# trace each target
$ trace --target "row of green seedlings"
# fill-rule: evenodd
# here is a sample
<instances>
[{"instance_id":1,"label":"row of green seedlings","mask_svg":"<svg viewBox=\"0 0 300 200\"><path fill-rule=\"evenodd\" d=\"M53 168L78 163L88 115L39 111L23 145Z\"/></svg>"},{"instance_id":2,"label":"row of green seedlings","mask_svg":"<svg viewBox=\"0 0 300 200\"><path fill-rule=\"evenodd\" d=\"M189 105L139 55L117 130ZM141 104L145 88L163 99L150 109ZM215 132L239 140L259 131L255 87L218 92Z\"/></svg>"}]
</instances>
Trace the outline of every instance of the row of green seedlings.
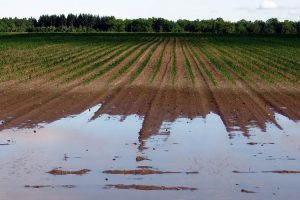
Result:
<instances>
[{"instance_id":1,"label":"row of green seedlings","mask_svg":"<svg viewBox=\"0 0 300 200\"><path fill-rule=\"evenodd\" d=\"M16 66L21 65L27 65L37 60L37 58L42 58L50 55L47 54L49 53L56 52L62 48L62 45L46 45L48 46L44 46L33 49L34 48L29 48L25 50L21 50L14 46L11 46L7 49L5 51L0 57L3 64L4 65L11 65L12 63L16 65Z\"/></svg>"},{"instance_id":2,"label":"row of green seedlings","mask_svg":"<svg viewBox=\"0 0 300 200\"><path fill-rule=\"evenodd\" d=\"M34 62L30 62L24 61L26 62L22 63L23 59L19 60L21 61L19 62L14 63L13 61L9 64L7 68L4 68L7 70L2 71L4 75L5 75L7 80L17 77L24 77L24 73L25 73L27 69L28 72L28 68L34 65L41 65L41 64L43 60L34 58L33 61ZM54 54L50 53L44 57L49 57L54 56L52 55ZM54 53L57 54L64 52L62 51L58 53L57 52L57 51ZM22 57L17 57L20 58L24 58ZM33 53L32 55L34 55Z\"/></svg>"},{"instance_id":3,"label":"row of green seedlings","mask_svg":"<svg viewBox=\"0 0 300 200\"><path fill-rule=\"evenodd\" d=\"M96 52L89 56L84 57L75 65L70 65L63 68L62 67L63 70L56 73L51 77L51 80L58 79L66 76L70 76L70 74L73 74L80 73L80 70L84 69L90 66L90 65L99 63L104 57L111 54L111 53L116 51L117 50L122 49L127 45L123 45L119 46L120 45L115 46L109 45L105 45L96 51Z\"/></svg>"},{"instance_id":4,"label":"row of green seedlings","mask_svg":"<svg viewBox=\"0 0 300 200\"><path fill-rule=\"evenodd\" d=\"M267 66L266 68L263 64L262 67L263 68L269 72L270 70ZM268 79L269 82L273 82L273 80L267 77L263 77L264 79ZM226 48L226 51L223 51L223 55L224 53L229 51L230 50ZM276 76L276 72L273 71L273 75L274 73ZM239 51L242 51L244 49L239 49ZM220 43L219 45L215 45L217 46L221 46ZM251 58L247 58L251 60L253 59ZM239 61L240 63L240 59L236 59ZM214 42L215 41L211 42L214 43ZM229 45L232 46L232 45L233 44ZM239 53L241 52L236 52ZM272 71L272 68L271 70Z\"/></svg>"},{"instance_id":5,"label":"row of green seedlings","mask_svg":"<svg viewBox=\"0 0 300 200\"><path fill-rule=\"evenodd\" d=\"M254 78L253 80L251 73L252 74L258 75L261 79L270 83L271 83L275 82L271 78L264 73L261 73L261 70L256 67L250 63L249 64L249 60L246 61L243 57L235 53L231 52L231 48L227 46L222 45L210 44L222 55L222 59L225 63L233 68L235 72L248 81L252 83L254 82Z\"/></svg>"},{"instance_id":6,"label":"row of green seedlings","mask_svg":"<svg viewBox=\"0 0 300 200\"><path fill-rule=\"evenodd\" d=\"M157 44L153 46L147 56L140 65L137 69L135 73L131 76L130 80L130 84L131 83L141 74L148 64L150 60L153 56L154 53L158 47L163 41L162 39L159 43L158 41ZM160 59L158 62L159 63ZM161 62L160 63L161 65Z\"/></svg>"},{"instance_id":7,"label":"row of green seedlings","mask_svg":"<svg viewBox=\"0 0 300 200\"><path fill-rule=\"evenodd\" d=\"M294 39L290 40L287 39L289 38L280 38L279 40L273 39L275 38L271 38L263 41L257 40L257 42L261 42L262 45L266 48L270 49L270 50L278 53L278 56L283 56L287 59L292 60L297 60L299 63L300 59L299 57L300 51L299 47L300 45L299 41ZM292 55L293 59L289 59ZM280 42L275 42L278 41ZM292 52L291 50L292 48Z\"/></svg>"},{"instance_id":8,"label":"row of green seedlings","mask_svg":"<svg viewBox=\"0 0 300 200\"><path fill-rule=\"evenodd\" d=\"M69 54L63 54L55 60L54 61L47 64L38 68L36 68L35 72L33 72L31 73L33 78L39 77L44 75L47 74L47 76L52 73L56 71L56 72L60 70L58 69L64 68L66 68L62 66L70 66L75 61L73 60L77 60L82 56L87 56L91 53L99 52L99 50L105 48L103 47L99 48L99 47L90 48L86 47L81 47L79 50L78 48L76 52L69 52Z\"/></svg>"},{"instance_id":9,"label":"row of green seedlings","mask_svg":"<svg viewBox=\"0 0 300 200\"><path fill-rule=\"evenodd\" d=\"M192 67L186 52L185 46L182 44L187 42L183 41L179 43L181 43L181 49L183 53L185 60L185 66L191 80L194 86L195 82L195 76L193 72Z\"/></svg>"},{"instance_id":10,"label":"row of green seedlings","mask_svg":"<svg viewBox=\"0 0 300 200\"><path fill-rule=\"evenodd\" d=\"M223 65L218 62L216 58L209 53L204 46L203 47L204 42L197 40L196 39L195 44L198 48L210 61L216 68L219 72L224 75L226 79L230 81L231 83L235 84L235 81L231 74Z\"/></svg>"},{"instance_id":11,"label":"row of green seedlings","mask_svg":"<svg viewBox=\"0 0 300 200\"><path fill-rule=\"evenodd\" d=\"M253 67L248 65L244 66L245 62L242 61L241 58L234 55L233 56L227 52L228 51L222 49L220 45L209 44L212 49L213 49L212 52L217 55L218 55L219 59L228 66L237 74L244 79L249 82L254 82L254 81L249 73L249 69L250 68L250 72L251 71L256 73L257 71L252 68ZM248 66L249 68L245 69L246 66Z\"/></svg>"},{"instance_id":12,"label":"row of green seedlings","mask_svg":"<svg viewBox=\"0 0 300 200\"><path fill-rule=\"evenodd\" d=\"M49 74L55 74L59 73L68 67L76 65L82 61L83 59L97 56L100 53L108 46L105 45L103 46L99 46L92 48L88 48L71 55L68 57L62 62L57 65L44 69L37 73L36 76L42 76L46 74L49 76Z\"/></svg>"},{"instance_id":13,"label":"row of green seedlings","mask_svg":"<svg viewBox=\"0 0 300 200\"><path fill-rule=\"evenodd\" d=\"M236 51L230 47L226 46L221 47L219 46L215 46L215 48L230 59L238 61L238 63L257 76L262 80L267 82L270 83L274 83L274 81L273 79L268 72L267 70L266 72L267 67L264 65L257 63L257 61L256 61L250 57L247 57L247 55L243 53L240 52L242 51Z\"/></svg>"},{"instance_id":14,"label":"row of green seedlings","mask_svg":"<svg viewBox=\"0 0 300 200\"><path fill-rule=\"evenodd\" d=\"M194 50L195 46L193 43L190 43L188 46L189 49L193 57L197 60L201 67L199 67L199 69L203 75L204 76L208 77L209 81L214 85L216 86L217 84L217 82L213 75L207 67L206 65L200 57L198 53L196 53L195 48Z\"/></svg>"},{"instance_id":15,"label":"row of green seedlings","mask_svg":"<svg viewBox=\"0 0 300 200\"><path fill-rule=\"evenodd\" d=\"M174 85L177 73L177 56L176 52L177 44L177 38L174 38L173 40L172 55L173 59L172 70L172 84Z\"/></svg>"},{"instance_id":16,"label":"row of green seedlings","mask_svg":"<svg viewBox=\"0 0 300 200\"><path fill-rule=\"evenodd\" d=\"M130 46L127 50L129 50L122 53L118 53L118 55L122 55L117 58L117 59L113 61L114 60L108 60L111 61L106 67L102 68L100 66L100 69L92 75L89 77L85 79L84 83L89 83L99 78L106 73L110 71L120 64L123 61L135 52L142 46L149 42L149 40L147 41Z\"/></svg>"},{"instance_id":17,"label":"row of green seedlings","mask_svg":"<svg viewBox=\"0 0 300 200\"><path fill-rule=\"evenodd\" d=\"M166 49L168 43L170 39L169 37L168 39L164 41L164 45L162 51L160 53L159 58L156 64L155 64L153 72L151 76L150 82L153 82L158 74L160 70L162 63L163 59Z\"/></svg>"},{"instance_id":18,"label":"row of green seedlings","mask_svg":"<svg viewBox=\"0 0 300 200\"><path fill-rule=\"evenodd\" d=\"M260 51L258 52L264 53L270 56L275 56L274 58L278 60L283 64L291 65L294 69L298 66L299 68L300 63L300 59L298 58L300 53L298 54L293 55L295 50L295 48L287 47L283 46L279 46L275 47L264 46L264 48L261 48L255 47L255 50Z\"/></svg>"},{"instance_id":19,"label":"row of green seedlings","mask_svg":"<svg viewBox=\"0 0 300 200\"><path fill-rule=\"evenodd\" d=\"M246 49L245 50L252 54L254 54L261 58L261 60L264 60L269 65L273 67L279 72L285 73L287 72L291 74L297 73L297 68L299 68L299 64L292 64L291 62L287 61L286 61L281 57L277 55L277 56L273 54L264 52L263 51L260 47L260 49L252 47L251 49L251 47ZM299 71L298 72L299 74Z\"/></svg>"},{"instance_id":20,"label":"row of green seedlings","mask_svg":"<svg viewBox=\"0 0 300 200\"><path fill-rule=\"evenodd\" d=\"M83 55L79 56L73 60L72 59L70 63L64 63L58 66L58 68L51 78L51 80L58 79L71 73L75 73L75 72L92 63L97 61L100 58L106 55L111 49L115 50L115 47L111 44L102 44L104 45L100 45L94 50L93 51ZM103 51L106 50L108 51Z\"/></svg>"},{"instance_id":21,"label":"row of green seedlings","mask_svg":"<svg viewBox=\"0 0 300 200\"><path fill-rule=\"evenodd\" d=\"M111 82L115 80L128 71L138 60L146 51L147 50L154 44L158 42L158 40L155 40L151 42L141 49L136 56L125 65L118 70L116 74L115 74L110 78L109 82Z\"/></svg>"},{"instance_id":22,"label":"row of green seedlings","mask_svg":"<svg viewBox=\"0 0 300 200\"><path fill-rule=\"evenodd\" d=\"M84 64L76 66L75 71L76 72L69 76L63 81L65 82L69 82L85 75L97 69L106 63L110 61L119 55L123 52L131 48L132 47L130 46L134 44L130 44L128 45L124 45L119 48L119 46L108 50L97 57L96 62L93 62L90 66L90 62L88 65L84 65Z\"/></svg>"},{"instance_id":23,"label":"row of green seedlings","mask_svg":"<svg viewBox=\"0 0 300 200\"><path fill-rule=\"evenodd\" d=\"M279 63L272 60L272 57L266 57L258 53L254 53L251 49L242 49L241 47L237 49L241 51L244 50L250 56L264 63L265 63L266 68L264 68L270 72L268 73L270 73L279 78L283 78L283 79L287 78L285 73L291 70L287 69L288 67L279 64ZM290 75L295 76L296 76L296 80L298 75L299 78L299 75L294 73L288 72ZM290 80L293 82L293 79Z\"/></svg>"},{"instance_id":24,"label":"row of green seedlings","mask_svg":"<svg viewBox=\"0 0 300 200\"><path fill-rule=\"evenodd\" d=\"M225 67L227 66L227 70L232 74L237 74L237 76L242 77L242 79L247 81L249 82L253 82L252 78L251 78L247 72L240 67L240 65L239 65L225 57L224 54L223 54L219 52L214 48L213 49L213 44L209 43L208 44L204 43L202 44L206 47L203 48L207 48L209 54L214 54L217 61L221 65ZM236 62L239 62L237 59Z\"/></svg>"},{"instance_id":25,"label":"row of green seedlings","mask_svg":"<svg viewBox=\"0 0 300 200\"><path fill-rule=\"evenodd\" d=\"M38 59L38 62L32 63L27 66L22 66L23 70L19 71L21 77L21 81L25 81L29 79L30 80L37 77L36 74L37 74L42 70L49 68L51 68L51 66L55 65L62 61L64 57L67 57L72 54L79 50L80 52L81 48L80 47L75 49L64 48L64 51L60 52L60 54L49 56L51 57L47 57L44 59ZM24 75L25 73L25 77Z\"/></svg>"},{"instance_id":26,"label":"row of green seedlings","mask_svg":"<svg viewBox=\"0 0 300 200\"><path fill-rule=\"evenodd\" d=\"M258 42L254 43L258 45L255 46L254 48L252 44L247 45L247 48L242 48L238 41L236 41L234 47L235 45L237 49L238 47L240 51L244 51L244 50L248 51L248 53L264 62L268 65L273 68L280 73L284 73L287 71L291 74L297 74L297 72L299 76L299 71L294 71L298 69L299 69L299 64L288 61L281 56L282 52L281 55L270 53L266 55L266 53L264 50L270 45L264 45ZM232 43L229 43L229 41L225 41L225 43L231 46L232 46ZM277 49L279 49L283 47L284 46L277 46ZM263 48L257 48L256 46L263 46ZM291 49L287 49L286 51L291 51ZM289 66L284 66L287 65Z\"/></svg>"},{"instance_id":27,"label":"row of green seedlings","mask_svg":"<svg viewBox=\"0 0 300 200\"><path fill-rule=\"evenodd\" d=\"M233 54L236 56L238 56L239 61L251 71L257 75L261 77L260 78L270 83L275 83L274 77L275 78L276 78L284 80L286 79L286 77L276 71L269 65L258 59L260 58L255 58L254 56L250 56L247 52L246 54L245 51L242 51L239 49L234 48L226 47L226 50L223 50L224 54L229 53Z\"/></svg>"}]
</instances>

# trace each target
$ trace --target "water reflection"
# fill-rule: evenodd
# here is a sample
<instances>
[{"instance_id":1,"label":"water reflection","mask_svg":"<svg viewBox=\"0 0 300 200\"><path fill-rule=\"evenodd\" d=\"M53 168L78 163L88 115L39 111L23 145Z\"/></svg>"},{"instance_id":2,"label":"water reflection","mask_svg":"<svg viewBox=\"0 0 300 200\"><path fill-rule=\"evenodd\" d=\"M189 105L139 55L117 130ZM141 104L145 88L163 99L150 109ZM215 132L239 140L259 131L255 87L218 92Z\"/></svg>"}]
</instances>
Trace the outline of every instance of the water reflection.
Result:
<instances>
[{"instance_id":1,"label":"water reflection","mask_svg":"<svg viewBox=\"0 0 300 200\"><path fill-rule=\"evenodd\" d=\"M39 111L52 106L48 111L37 116L34 111L26 116L9 121L5 124L0 136L0 143L10 140L14 141L11 145L0 147L1 167L0 195L1 199L18 199L26 197L30 199L52 198L58 198L62 196L66 199L94 199L100 196L105 199L120 199L124 197L134 199L151 199L155 198L172 199L198 199L202 197L216 199L253 199L272 198L276 192L276 197L281 199L288 195L290 199L297 199L298 193L299 175L295 174L289 175L266 173L267 174L233 173L235 171L253 171L257 172L266 171L284 170L299 171L300 136L298 133L299 125L283 115L273 112L276 124L271 120L265 120L264 131L252 120L255 126L247 125L247 138L244 132L238 131L232 133L235 137L228 137L227 125L217 109L213 111L209 108L203 113L204 106L195 106L191 103L194 98L180 100L180 94L176 94L175 106L170 99L173 95L171 91L157 105L154 99L149 99L152 95L145 93L145 97L139 97L130 90L128 95L143 100L131 101L119 96L122 92L114 96L108 95L99 100L93 102L94 106L89 102L80 108L76 107L76 97L71 100L66 100L59 105L51 103L42 108L38 107ZM57 176L45 173L58 168L62 170L76 171L80 169L92 170L82 176L74 175ZM146 170L143 172L180 172L182 173L130 174L133 170ZM103 173L108 170L112 172L122 171L121 174ZM242 190L257 192L248 196ZM30 121L22 122L29 116L35 116ZM64 109L63 115L53 105ZM138 161L136 157L146 157L147 160ZM82 112L83 107L87 108ZM124 102L124 106L119 103ZM156 122L148 121L152 119ZM181 106L185 102L189 102Z\"/></svg>"},{"instance_id":2,"label":"water reflection","mask_svg":"<svg viewBox=\"0 0 300 200\"><path fill-rule=\"evenodd\" d=\"M187 118L191 119L200 118L206 118L210 113L214 113L220 116L227 131L231 133L238 132L242 132L245 136L249 136L249 130L254 127L266 131L266 123L272 123L280 129L281 128L276 119L275 112L287 117L291 120L296 121L300 120L300 94L286 91L275 91L267 93L263 91L257 92L255 96L250 96L247 92L227 90L216 90L213 92L205 90L198 91L193 89L160 89L133 87L128 87L90 93L65 93L60 95L42 92L31 94L26 93L22 94L10 94L0 105L1 112L0 115L0 130L15 128L33 128L43 123L47 124L62 118L79 114L88 109L97 105L101 105L90 119L90 122L104 115L111 117L119 117L122 122L129 116L136 115L143 119L143 123L140 133L140 142L155 134L169 134L169 127L163 128L162 125L165 122L173 123L179 118Z\"/></svg>"}]
</instances>

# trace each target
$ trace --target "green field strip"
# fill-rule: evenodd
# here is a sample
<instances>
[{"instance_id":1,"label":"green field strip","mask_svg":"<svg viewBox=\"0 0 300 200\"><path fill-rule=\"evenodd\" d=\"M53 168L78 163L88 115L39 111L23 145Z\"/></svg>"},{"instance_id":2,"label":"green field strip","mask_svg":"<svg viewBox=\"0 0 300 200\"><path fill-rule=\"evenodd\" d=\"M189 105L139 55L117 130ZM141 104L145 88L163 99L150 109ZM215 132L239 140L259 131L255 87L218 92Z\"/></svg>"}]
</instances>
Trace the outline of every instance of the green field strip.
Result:
<instances>
[{"instance_id":1,"label":"green field strip","mask_svg":"<svg viewBox=\"0 0 300 200\"><path fill-rule=\"evenodd\" d=\"M284 74L287 73L291 75L291 76L295 76L296 79L299 79L299 73L294 72L290 72L290 70L285 67L284 67L280 65L276 62L271 59L273 58L266 58L262 56L258 53L254 53L254 52L248 49L245 49L237 48L241 51L247 51L247 54L250 55L257 60L264 63L264 66L268 67L269 72L278 77L287 78Z\"/></svg>"},{"instance_id":2,"label":"green field strip","mask_svg":"<svg viewBox=\"0 0 300 200\"><path fill-rule=\"evenodd\" d=\"M146 51L148 49L154 44L159 41L155 40L151 42L141 49L136 56L136 57L131 60L125 65L118 70L117 73L114 74L109 80L109 82L111 82L117 79L118 78L130 69L138 60Z\"/></svg>"},{"instance_id":3,"label":"green field strip","mask_svg":"<svg viewBox=\"0 0 300 200\"><path fill-rule=\"evenodd\" d=\"M188 44L188 49L189 49L191 53L201 66L199 66L199 69L204 76L206 75L210 81L213 85L217 85L217 82L213 75L207 68L205 64L200 58L198 54L196 53L194 48L192 47L195 45L191 44L189 46Z\"/></svg>"},{"instance_id":4,"label":"green field strip","mask_svg":"<svg viewBox=\"0 0 300 200\"><path fill-rule=\"evenodd\" d=\"M153 56L154 53L159 46L163 41L163 40L159 42L154 46L152 47L149 53L146 58L145 58L141 64L137 69L133 75L132 75L130 79L130 83L131 83L141 74L148 64L150 60Z\"/></svg>"},{"instance_id":5,"label":"green field strip","mask_svg":"<svg viewBox=\"0 0 300 200\"><path fill-rule=\"evenodd\" d=\"M287 70L293 73L294 72L298 70L299 70L300 65L297 63L293 61L289 61L285 59L281 56L277 54L273 54L272 52L265 52L264 49L254 48L249 48L249 52L251 49L251 52L256 53L256 54L269 59L273 61L272 62L277 64L283 71Z\"/></svg>"},{"instance_id":6,"label":"green field strip","mask_svg":"<svg viewBox=\"0 0 300 200\"><path fill-rule=\"evenodd\" d=\"M219 53L217 54L220 60L228 66L229 66L229 68L241 77L249 82L253 82L254 81L251 77L246 70L242 69L244 68L239 65L241 64L239 60L236 60L236 62L232 61L232 59L230 59L226 56L220 51L215 47L211 46L209 47L215 50L212 51L214 52L218 51Z\"/></svg>"},{"instance_id":7,"label":"green field strip","mask_svg":"<svg viewBox=\"0 0 300 200\"><path fill-rule=\"evenodd\" d=\"M35 69L33 69L32 75L33 77L37 77L41 74L47 73L52 71L53 70L57 67L65 63L69 63L71 61L69 60L75 59L82 54L87 53L94 50L96 48L90 48L88 49L83 47L78 49L74 52L75 51L70 52L66 55L61 55L61 56L56 58L53 61L43 65L35 67Z\"/></svg>"},{"instance_id":8,"label":"green field strip","mask_svg":"<svg viewBox=\"0 0 300 200\"><path fill-rule=\"evenodd\" d=\"M176 38L173 38L173 42L172 53L173 60L172 67L172 84L174 85L177 73L177 62L176 47L177 47Z\"/></svg>"},{"instance_id":9,"label":"green field strip","mask_svg":"<svg viewBox=\"0 0 300 200\"><path fill-rule=\"evenodd\" d=\"M158 74L158 73L160 70L162 63L163 59L166 49L167 45L169 41L169 39L168 39L164 41L164 45L162 50L159 56L159 58L154 66L153 72L151 77L150 80L151 84L153 82Z\"/></svg>"},{"instance_id":10,"label":"green field strip","mask_svg":"<svg viewBox=\"0 0 300 200\"><path fill-rule=\"evenodd\" d=\"M150 41L146 41L148 42L142 42L135 46L127 52L116 60L112 62L107 66L104 68L99 70L91 76L86 79L85 79L84 83L89 83L94 80L100 77L106 73L113 69L117 66L124 60L138 50L141 46L145 45L145 44ZM131 48L131 46L129 47Z\"/></svg>"},{"instance_id":11,"label":"green field strip","mask_svg":"<svg viewBox=\"0 0 300 200\"><path fill-rule=\"evenodd\" d=\"M66 78L65 77L65 82L68 82L80 77L94 70L95 70L119 55L123 52L129 49L132 46L128 45L128 46L125 45L120 48L113 48L110 50L102 54L98 57L97 62L92 63L92 65L89 65L90 63L87 65L82 65L78 68L78 65L76 69L79 69L78 73L77 71L70 76ZM106 56L110 54L113 54L109 56L109 57L105 59ZM104 58L104 60L102 59L99 60L99 58ZM86 66L88 67L85 67Z\"/></svg>"},{"instance_id":12,"label":"green field strip","mask_svg":"<svg viewBox=\"0 0 300 200\"><path fill-rule=\"evenodd\" d=\"M252 78L238 65L222 55L223 54L218 53L218 51L210 45L206 48L208 49L208 53L215 55L215 57L217 61L218 62L229 71L229 72L233 77L235 81L237 76L238 77L242 80L246 82L253 82Z\"/></svg>"},{"instance_id":13,"label":"green field strip","mask_svg":"<svg viewBox=\"0 0 300 200\"><path fill-rule=\"evenodd\" d=\"M292 50L287 48L281 47L277 47L276 49L274 48L266 47L264 48L255 48L255 50L260 51L263 53L265 53L271 56L275 56L283 62L288 64L293 65L293 68L298 69L300 68L300 59L299 57L300 53L297 55L292 56L293 51L290 51ZM280 48L280 51L277 49Z\"/></svg>"},{"instance_id":14,"label":"green field strip","mask_svg":"<svg viewBox=\"0 0 300 200\"><path fill-rule=\"evenodd\" d=\"M245 54L239 54L240 50L239 52L232 51L232 48L228 47L216 47L221 53L225 55L234 60L237 60L239 64L241 64L244 68L248 70L257 76L261 78L260 79L265 81L269 83L274 83L274 81L272 77L270 76L273 75L267 72L269 71L266 71L266 67L265 67L260 64L259 67L255 61L253 61L251 57L245 57Z\"/></svg>"},{"instance_id":15,"label":"green field strip","mask_svg":"<svg viewBox=\"0 0 300 200\"><path fill-rule=\"evenodd\" d=\"M37 60L38 62L31 63L26 66L23 66L22 69L21 69L16 72L22 75L25 74L25 75L28 74L31 76L36 72L41 69L48 67L57 63L64 57L65 57L72 53L75 53L77 49L70 49L72 51L69 51L69 49L61 49L63 50L56 54L56 56L52 55L44 59L39 59ZM26 77L27 76L23 77L26 78Z\"/></svg>"},{"instance_id":16,"label":"green field strip","mask_svg":"<svg viewBox=\"0 0 300 200\"><path fill-rule=\"evenodd\" d=\"M106 47L100 49L97 53L85 58L86 59L82 59L82 62L78 63L75 66L71 65L67 67L63 67L64 71L60 71L53 75L50 80L54 80L62 77L65 76L69 75L73 73L74 74L76 73L83 68L84 68L95 63L100 62L103 58L104 57L113 52L119 49L123 49L122 48L127 45L123 44L125 45L117 46L110 46L110 48L106 48ZM102 50L105 49L105 50L103 53Z\"/></svg>"},{"instance_id":17,"label":"green field strip","mask_svg":"<svg viewBox=\"0 0 300 200\"><path fill-rule=\"evenodd\" d=\"M57 79L61 78L65 76L69 76L71 74L75 74L79 71L85 68L91 66L89 65L95 64L101 62L104 57L112 53L117 50L124 48L125 48L126 44L119 46L110 46L110 47L105 49L105 52L101 47L97 53L83 59L82 58L82 62L76 63L75 65L71 65L66 67L63 67L63 71L60 70L51 77L51 80Z\"/></svg>"},{"instance_id":18,"label":"green field strip","mask_svg":"<svg viewBox=\"0 0 300 200\"><path fill-rule=\"evenodd\" d=\"M246 51L248 52L246 53L251 55L262 62L264 62L265 65L269 65L272 69L273 68L280 73L280 70L282 73L280 74L287 72L285 71L289 71L291 75L292 72L292 76L295 72L297 75L297 72L293 71L290 70L292 69L286 66L280 66L280 64L279 63L283 62L279 60L278 60L275 62L274 60L276 56L272 56L267 58L263 58L265 57L260 53L258 53L256 49L253 49L253 44L249 46L243 47L240 46L242 45L237 45L234 43L229 43L228 41L225 43L224 41L223 45L225 44L229 45L227 46L233 46L243 52ZM272 71L274 71L273 69Z\"/></svg>"},{"instance_id":19,"label":"green field strip","mask_svg":"<svg viewBox=\"0 0 300 200\"><path fill-rule=\"evenodd\" d=\"M205 55L216 68L219 72L224 75L226 79L230 81L231 83L235 84L235 81L231 74L224 66L219 63L215 57L208 53L206 49L205 49L201 43L199 46L199 42L197 46L201 52Z\"/></svg>"},{"instance_id":20,"label":"green field strip","mask_svg":"<svg viewBox=\"0 0 300 200\"><path fill-rule=\"evenodd\" d=\"M32 49L22 50L22 55L15 56L17 55L11 52L10 53L4 52L3 55L0 56L1 60L0 64L1 63L6 64L11 64L13 59L14 60L17 59L17 61L15 62L12 63L16 65L18 64L23 65L29 64L36 60L36 58L31 57L34 55L38 57L41 57L41 55L47 56L48 55L44 53L47 52L57 52L57 50L61 49L61 46L63 45L56 45L54 49L53 45L47 45L47 46L35 49ZM16 49L15 50L16 52L14 53L19 53L20 50Z\"/></svg>"},{"instance_id":21,"label":"green field strip","mask_svg":"<svg viewBox=\"0 0 300 200\"><path fill-rule=\"evenodd\" d=\"M110 46L99 46L92 49L86 49L75 56L76 55L71 56L73 57L69 59L69 58L63 62L58 64L59 65L51 66L51 68L47 68L41 71L37 76L41 76L48 73L58 73L59 70L62 70L71 66L75 64L77 64L81 61L86 58L94 57L95 56L105 49L109 47Z\"/></svg>"},{"instance_id":22,"label":"green field strip","mask_svg":"<svg viewBox=\"0 0 300 200\"><path fill-rule=\"evenodd\" d=\"M186 52L185 47L183 43L185 43L185 41L181 42L181 49L183 53L185 61L185 67L193 84L194 86L195 82L195 76L193 71L192 68L191 64Z\"/></svg>"},{"instance_id":23,"label":"green field strip","mask_svg":"<svg viewBox=\"0 0 300 200\"><path fill-rule=\"evenodd\" d=\"M30 58L30 62L18 63L14 63L10 66L9 67L8 69L3 71L3 73L7 74L8 73L13 73L11 74L18 73L23 70L28 68L29 66L36 65L41 63L42 59L39 57L38 59L34 58ZM60 53L64 51L62 50L58 52L57 51L52 53L52 54L45 55L45 57L48 57L55 56L55 55Z\"/></svg>"},{"instance_id":24,"label":"green field strip","mask_svg":"<svg viewBox=\"0 0 300 200\"><path fill-rule=\"evenodd\" d=\"M84 58L88 58L91 56L95 55L101 51L106 47L103 46L96 47L89 49L85 49L81 51L76 53L69 56L63 61L58 64L53 65L46 68L43 68L37 72L37 73L33 76L38 77L42 76L46 74L53 73L56 71L60 70L69 66L76 64L82 60L83 59L82 56L84 56Z\"/></svg>"},{"instance_id":25,"label":"green field strip","mask_svg":"<svg viewBox=\"0 0 300 200\"><path fill-rule=\"evenodd\" d=\"M232 42L234 43L228 41L224 41L223 44L227 44L227 46L235 46L241 48L242 48L242 50L246 49L251 50L251 53L255 53L259 56L262 57L266 57L276 65L281 64L282 66L280 67L284 67L293 74L295 71L292 70L299 70L300 66L298 62L294 62L296 58L299 58L299 54L294 56L292 60L290 59L291 55L295 49L295 48L288 47L283 45L274 45L272 42L268 43L262 43L261 41L249 42L245 42L245 44L247 44L246 48L242 46L241 42L239 40ZM261 54L264 53L268 54L268 56L264 55ZM270 52L265 52L269 50Z\"/></svg>"},{"instance_id":26,"label":"green field strip","mask_svg":"<svg viewBox=\"0 0 300 200\"><path fill-rule=\"evenodd\" d=\"M266 57L272 60L278 64L283 71L287 71L292 74L295 73L297 73L299 76L300 68L300 64L295 61L296 60L291 60L287 59L282 55L283 53L278 54L273 52L270 52L265 49L260 49L255 51L260 52L261 52L261 55Z\"/></svg>"},{"instance_id":27,"label":"green field strip","mask_svg":"<svg viewBox=\"0 0 300 200\"><path fill-rule=\"evenodd\" d=\"M275 71L267 65L262 62L260 62L254 58L254 57L244 53L241 51L233 48L227 47L223 47L227 49L225 50L226 49L223 50L224 54L228 52L235 55L239 61L240 62L241 62L246 66L254 73L259 76L263 79L271 83L274 83L276 79L286 81L287 79L286 77L276 71Z\"/></svg>"}]
</instances>

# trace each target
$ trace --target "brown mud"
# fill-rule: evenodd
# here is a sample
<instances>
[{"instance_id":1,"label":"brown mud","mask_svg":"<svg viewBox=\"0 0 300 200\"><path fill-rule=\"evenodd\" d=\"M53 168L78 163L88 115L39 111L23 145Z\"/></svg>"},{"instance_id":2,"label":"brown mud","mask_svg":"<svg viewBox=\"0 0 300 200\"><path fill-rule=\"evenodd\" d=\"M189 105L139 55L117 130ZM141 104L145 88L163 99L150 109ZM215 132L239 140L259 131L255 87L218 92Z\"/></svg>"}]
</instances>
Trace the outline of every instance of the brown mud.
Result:
<instances>
[{"instance_id":1,"label":"brown mud","mask_svg":"<svg viewBox=\"0 0 300 200\"><path fill-rule=\"evenodd\" d=\"M163 171L158 171L147 169L142 169L140 170L109 170L103 171L103 173L108 174L115 174L132 175L143 175L160 174L198 174L198 172L179 172Z\"/></svg>"},{"instance_id":2,"label":"brown mud","mask_svg":"<svg viewBox=\"0 0 300 200\"><path fill-rule=\"evenodd\" d=\"M156 186L138 185L127 185L119 184L117 185L107 185L103 188L108 189L112 189L110 188L119 189L124 189L131 190L129 189L138 190L146 190L144 191L151 190L166 190L189 191L193 191L197 190L197 188L185 187L174 187L160 186Z\"/></svg>"},{"instance_id":3,"label":"brown mud","mask_svg":"<svg viewBox=\"0 0 300 200\"><path fill-rule=\"evenodd\" d=\"M54 175L83 175L88 173L92 170L87 169L83 169L75 171L68 171L56 169L54 169L52 170L46 173L48 173Z\"/></svg>"}]
</instances>

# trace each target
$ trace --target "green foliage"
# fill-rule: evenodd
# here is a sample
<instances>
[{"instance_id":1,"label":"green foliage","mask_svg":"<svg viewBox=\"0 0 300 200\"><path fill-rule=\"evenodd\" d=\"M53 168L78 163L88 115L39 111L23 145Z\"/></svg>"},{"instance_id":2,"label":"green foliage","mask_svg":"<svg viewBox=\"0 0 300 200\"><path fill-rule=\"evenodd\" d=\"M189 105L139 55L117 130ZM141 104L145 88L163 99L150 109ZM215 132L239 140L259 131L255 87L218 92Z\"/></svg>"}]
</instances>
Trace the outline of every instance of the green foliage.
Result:
<instances>
[{"instance_id":1,"label":"green foliage","mask_svg":"<svg viewBox=\"0 0 300 200\"><path fill-rule=\"evenodd\" d=\"M254 22L243 20L236 22L225 21L221 18L206 20L183 20L173 21L161 18L136 19L128 20L117 19L113 16L102 16L87 14L80 14L78 15L70 14L68 15L43 15L36 19L32 18L28 19L6 18L0 19L0 32L158 32L172 32L176 33L181 32L204 33L215 34L287 34L285 35L294 34L300 34L300 27L299 22L290 21L286 20L281 22L274 18L267 20L266 22L262 21L254 21Z\"/></svg>"}]
</instances>

